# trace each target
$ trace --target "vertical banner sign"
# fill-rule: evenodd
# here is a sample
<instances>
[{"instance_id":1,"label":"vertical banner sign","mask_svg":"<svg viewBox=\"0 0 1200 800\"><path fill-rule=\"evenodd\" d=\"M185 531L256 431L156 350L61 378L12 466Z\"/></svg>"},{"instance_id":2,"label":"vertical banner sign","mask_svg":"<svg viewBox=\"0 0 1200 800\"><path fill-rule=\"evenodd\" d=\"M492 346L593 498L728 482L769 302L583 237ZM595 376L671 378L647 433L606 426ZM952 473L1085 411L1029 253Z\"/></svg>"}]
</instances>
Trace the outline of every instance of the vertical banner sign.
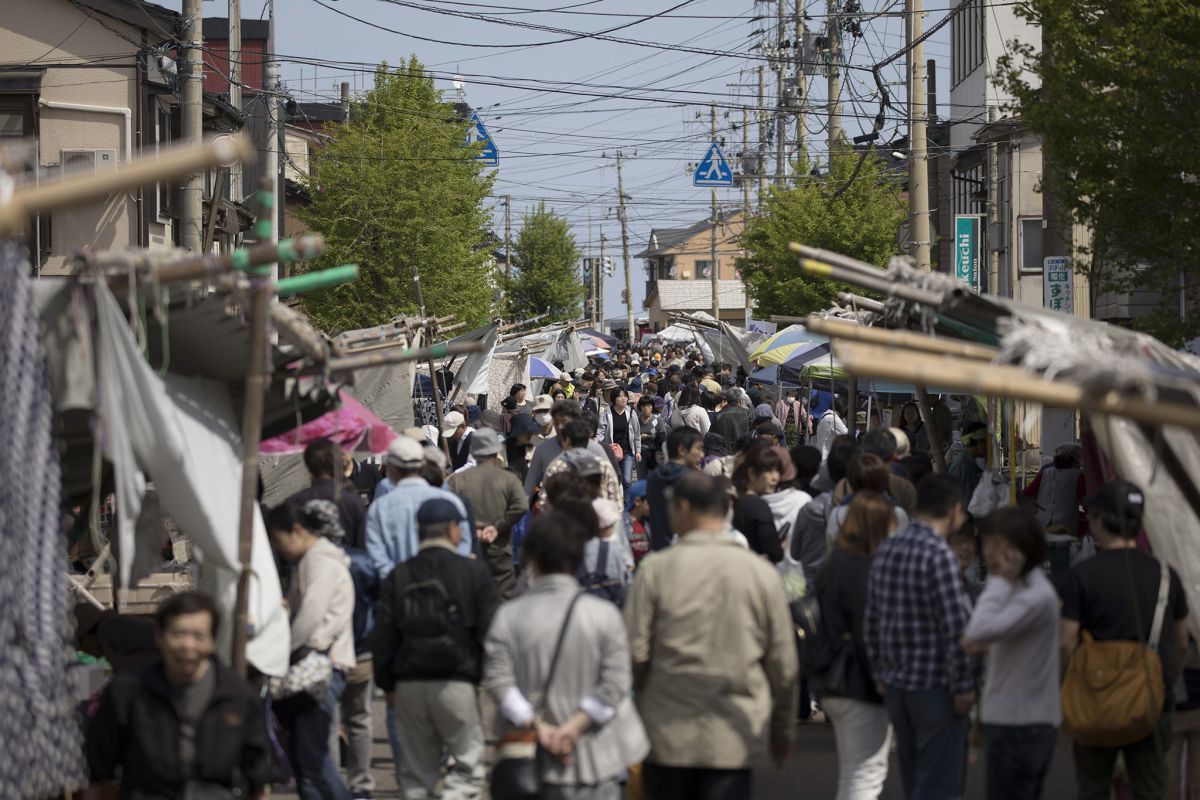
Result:
<instances>
[{"instance_id":1,"label":"vertical banner sign","mask_svg":"<svg viewBox=\"0 0 1200 800\"><path fill-rule=\"evenodd\" d=\"M1044 307L1048 309L1066 314L1073 314L1073 274L1070 257L1046 257L1044 261Z\"/></svg>"},{"instance_id":2,"label":"vertical banner sign","mask_svg":"<svg viewBox=\"0 0 1200 800\"><path fill-rule=\"evenodd\" d=\"M956 215L955 220L954 262L955 268L955 277L977 291L980 289L980 253L982 217L978 215Z\"/></svg>"}]
</instances>

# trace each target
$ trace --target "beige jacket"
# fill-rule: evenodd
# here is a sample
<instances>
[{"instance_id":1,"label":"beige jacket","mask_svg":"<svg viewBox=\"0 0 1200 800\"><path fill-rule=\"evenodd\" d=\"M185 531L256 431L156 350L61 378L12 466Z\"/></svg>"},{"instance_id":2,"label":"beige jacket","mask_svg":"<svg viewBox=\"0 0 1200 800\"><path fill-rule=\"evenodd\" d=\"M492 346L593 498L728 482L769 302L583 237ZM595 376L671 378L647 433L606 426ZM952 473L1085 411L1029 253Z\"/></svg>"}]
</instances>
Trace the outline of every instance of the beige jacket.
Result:
<instances>
[{"instance_id":1,"label":"beige jacket","mask_svg":"<svg viewBox=\"0 0 1200 800\"><path fill-rule=\"evenodd\" d=\"M725 533L692 532L671 548L651 554L642 561L624 609L633 665L635 698L652 746L648 761L661 766L742 769L765 752L769 740L790 742L793 730L798 670L794 628L780 576L770 563L742 548Z\"/></svg>"},{"instance_id":2,"label":"beige jacket","mask_svg":"<svg viewBox=\"0 0 1200 800\"><path fill-rule=\"evenodd\" d=\"M321 538L298 562L289 593L289 606L291 610L291 645L293 651L304 645L328 654L335 666L347 670L355 669L357 661L353 637L353 616L355 605L355 592L349 569L349 557L337 546Z\"/></svg>"}]
</instances>

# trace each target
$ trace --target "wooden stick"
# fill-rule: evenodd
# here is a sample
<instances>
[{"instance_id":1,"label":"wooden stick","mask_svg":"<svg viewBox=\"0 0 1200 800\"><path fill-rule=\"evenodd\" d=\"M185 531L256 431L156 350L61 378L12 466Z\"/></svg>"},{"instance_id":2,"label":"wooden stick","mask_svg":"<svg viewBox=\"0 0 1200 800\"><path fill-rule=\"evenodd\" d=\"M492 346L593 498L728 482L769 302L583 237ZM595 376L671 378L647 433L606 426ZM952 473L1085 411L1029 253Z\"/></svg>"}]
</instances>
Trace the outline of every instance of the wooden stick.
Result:
<instances>
[{"instance_id":1,"label":"wooden stick","mask_svg":"<svg viewBox=\"0 0 1200 800\"><path fill-rule=\"evenodd\" d=\"M449 333L464 329L468 326L466 322L460 322L444 327L439 327L437 331L439 335L443 336Z\"/></svg>"},{"instance_id":2,"label":"wooden stick","mask_svg":"<svg viewBox=\"0 0 1200 800\"><path fill-rule=\"evenodd\" d=\"M940 307L944 300L943 295L903 284L894 283L881 272L877 275L869 275L811 258L802 258L801 268L808 274L855 285L890 296L933 307Z\"/></svg>"},{"instance_id":3,"label":"wooden stick","mask_svg":"<svg viewBox=\"0 0 1200 800\"><path fill-rule=\"evenodd\" d=\"M531 325L543 319L547 318L550 314L544 313L534 317L500 326L498 333L504 333L517 330L519 328Z\"/></svg>"},{"instance_id":4,"label":"wooden stick","mask_svg":"<svg viewBox=\"0 0 1200 800\"><path fill-rule=\"evenodd\" d=\"M327 364L328 370L334 372L352 371L368 367L422 360L431 361L452 355L465 353L480 352L485 349L485 342L479 341L456 343L451 342L414 350L410 348L395 348L390 352L363 354L330 359Z\"/></svg>"},{"instance_id":5,"label":"wooden stick","mask_svg":"<svg viewBox=\"0 0 1200 800\"><path fill-rule=\"evenodd\" d=\"M867 311L875 313L883 313L885 307L883 303L877 300L860 295L848 292L839 292L837 296L840 302Z\"/></svg>"},{"instance_id":6,"label":"wooden stick","mask_svg":"<svg viewBox=\"0 0 1200 800\"><path fill-rule=\"evenodd\" d=\"M322 335L310 326L306 318L299 312L283 303L272 303L270 309L272 322L279 334L281 339L296 347L310 359L317 363L325 363L330 356L330 347Z\"/></svg>"},{"instance_id":7,"label":"wooden stick","mask_svg":"<svg viewBox=\"0 0 1200 800\"><path fill-rule=\"evenodd\" d=\"M914 332L870 327L832 318L824 318L814 315L808 318L805 324L809 331L830 337L893 347L903 350L911 350L950 355L977 360L992 361L998 357L999 349L952 339L936 338Z\"/></svg>"},{"instance_id":8,"label":"wooden stick","mask_svg":"<svg viewBox=\"0 0 1200 800\"><path fill-rule=\"evenodd\" d=\"M119 166L115 169L91 175L70 175L33 186L23 186L15 190L8 202L0 206L0 234L9 234L22 228L31 216L104 198L114 193L127 191L159 182L169 182L213 167L229 165L238 161L250 162L255 154L253 143L245 136L220 136L199 146L173 149L154 157L143 157Z\"/></svg>"},{"instance_id":9,"label":"wooden stick","mask_svg":"<svg viewBox=\"0 0 1200 800\"><path fill-rule=\"evenodd\" d=\"M1062 377L1053 382L1031 375L1019 367L983 363L962 358L915 353L903 354L887 348L841 341L834 344L834 351L847 371L862 375L907 382L919 385L932 385L969 393L1000 396L1026 400L1057 408L1072 408L1124 417L1154 425L1173 425L1200 431L1200 408L1162 402L1153 402L1111 391L1101 393L1072 384Z\"/></svg>"},{"instance_id":10,"label":"wooden stick","mask_svg":"<svg viewBox=\"0 0 1200 800\"><path fill-rule=\"evenodd\" d=\"M324 251L325 241L320 234L308 234L293 240L283 240L276 244L266 241L232 251L220 256L210 254L173 263L155 265L155 253L148 251L112 252L94 255L96 263L102 267L127 270L131 267L149 272L157 283L165 283L198 280L235 271L243 271L278 262L292 263L317 257ZM128 286L128 272L114 272L106 278L111 289L118 290Z\"/></svg>"},{"instance_id":11,"label":"wooden stick","mask_svg":"<svg viewBox=\"0 0 1200 800\"><path fill-rule=\"evenodd\" d=\"M945 456L947 443L942 442L940 433L933 423L931 402L927 388L924 384L916 384L916 389L918 409L926 431L932 453L933 466L935 473L944 474L948 471Z\"/></svg>"},{"instance_id":12,"label":"wooden stick","mask_svg":"<svg viewBox=\"0 0 1200 800\"><path fill-rule=\"evenodd\" d=\"M788 248L791 252L796 253L803 258L812 259L824 263L837 266L849 271L853 271L868 277L880 277L886 275L886 270L874 265L836 252L808 246L795 242L790 242Z\"/></svg>"}]
</instances>

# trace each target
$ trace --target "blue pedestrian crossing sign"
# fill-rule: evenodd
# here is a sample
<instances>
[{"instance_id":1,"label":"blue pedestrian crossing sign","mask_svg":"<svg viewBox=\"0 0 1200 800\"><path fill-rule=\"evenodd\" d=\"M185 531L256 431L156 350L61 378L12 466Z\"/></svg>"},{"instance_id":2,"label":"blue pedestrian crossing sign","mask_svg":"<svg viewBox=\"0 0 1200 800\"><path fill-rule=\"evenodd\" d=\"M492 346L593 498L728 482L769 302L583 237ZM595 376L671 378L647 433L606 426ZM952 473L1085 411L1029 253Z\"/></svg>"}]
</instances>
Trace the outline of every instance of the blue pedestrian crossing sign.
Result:
<instances>
[{"instance_id":1,"label":"blue pedestrian crossing sign","mask_svg":"<svg viewBox=\"0 0 1200 800\"><path fill-rule=\"evenodd\" d=\"M483 150L474 158L490 166L499 166L499 156L498 149L486 128L477 113L472 113L470 120L471 125L467 131L467 145L483 143Z\"/></svg>"},{"instance_id":2,"label":"blue pedestrian crossing sign","mask_svg":"<svg viewBox=\"0 0 1200 800\"><path fill-rule=\"evenodd\" d=\"M714 141L697 167L693 176L693 182L694 186L713 187L729 187L734 185L733 171L723 155L718 144Z\"/></svg>"}]
</instances>

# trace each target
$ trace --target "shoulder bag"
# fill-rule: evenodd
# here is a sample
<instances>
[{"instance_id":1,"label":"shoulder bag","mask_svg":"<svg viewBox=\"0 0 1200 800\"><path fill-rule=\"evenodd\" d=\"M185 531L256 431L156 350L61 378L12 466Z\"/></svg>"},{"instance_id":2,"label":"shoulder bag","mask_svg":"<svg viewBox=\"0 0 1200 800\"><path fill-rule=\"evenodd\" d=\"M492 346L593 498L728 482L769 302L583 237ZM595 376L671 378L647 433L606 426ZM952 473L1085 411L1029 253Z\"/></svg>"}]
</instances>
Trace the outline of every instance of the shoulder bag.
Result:
<instances>
[{"instance_id":1,"label":"shoulder bag","mask_svg":"<svg viewBox=\"0 0 1200 800\"><path fill-rule=\"evenodd\" d=\"M1071 656L1061 690L1064 730L1079 744L1090 747L1107 748L1122 747L1143 740L1152 733L1163 712L1164 700L1163 668L1158 650L1170 588L1169 567L1160 560L1161 576L1155 612L1148 642L1132 641L1095 641L1089 632L1082 631L1082 642Z\"/></svg>"},{"instance_id":2,"label":"shoulder bag","mask_svg":"<svg viewBox=\"0 0 1200 800\"><path fill-rule=\"evenodd\" d=\"M538 800L542 795L542 768L544 756L538 746L536 729L516 730L502 737L497 746L497 761L491 775L490 792L492 800ZM569 606L557 639L541 696L535 708L540 713L550 690L568 627L577 603L584 592L576 593Z\"/></svg>"}]
</instances>

